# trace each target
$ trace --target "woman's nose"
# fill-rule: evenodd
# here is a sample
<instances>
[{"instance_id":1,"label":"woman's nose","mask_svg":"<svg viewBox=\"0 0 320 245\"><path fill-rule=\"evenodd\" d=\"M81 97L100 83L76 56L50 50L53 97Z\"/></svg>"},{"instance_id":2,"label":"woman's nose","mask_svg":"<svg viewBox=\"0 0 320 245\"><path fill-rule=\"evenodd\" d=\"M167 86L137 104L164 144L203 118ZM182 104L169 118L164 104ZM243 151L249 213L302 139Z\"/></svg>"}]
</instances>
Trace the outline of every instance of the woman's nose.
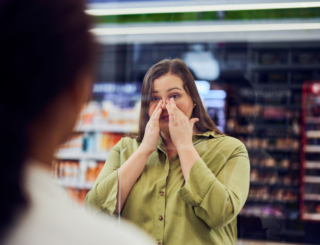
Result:
<instances>
[{"instance_id":1,"label":"woman's nose","mask_svg":"<svg viewBox=\"0 0 320 245\"><path fill-rule=\"evenodd\" d=\"M162 110L166 110L166 99L163 99L162 102Z\"/></svg>"}]
</instances>

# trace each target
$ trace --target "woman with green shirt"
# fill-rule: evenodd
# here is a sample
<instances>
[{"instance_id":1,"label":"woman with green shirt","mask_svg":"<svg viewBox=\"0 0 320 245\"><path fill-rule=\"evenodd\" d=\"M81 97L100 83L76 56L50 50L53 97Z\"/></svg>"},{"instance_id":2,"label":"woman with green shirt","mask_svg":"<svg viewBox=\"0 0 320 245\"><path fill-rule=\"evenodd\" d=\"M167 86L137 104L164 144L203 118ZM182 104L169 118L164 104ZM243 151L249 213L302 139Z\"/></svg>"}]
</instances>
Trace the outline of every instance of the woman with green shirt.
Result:
<instances>
[{"instance_id":1,"label":"woman with green shirt","mask_svg":"<svg viewBox=\"0 0 320 245\"><path fill-rule=\"evenodd\" d=\"M86 208L111 214L121 213L122 217L135 223L155 238L159 245L214 244L222 245L236 244L237 233L236 218L244 204L248 195L250 166L246 148L240 141L222 134L216 127L203 106L192 75L185 64L180 59L166 59L152 66L147 73L143 81L142 96L138 137L123 137L112 150L94 186L86 196Z\"/></svg>"}]
</instances>

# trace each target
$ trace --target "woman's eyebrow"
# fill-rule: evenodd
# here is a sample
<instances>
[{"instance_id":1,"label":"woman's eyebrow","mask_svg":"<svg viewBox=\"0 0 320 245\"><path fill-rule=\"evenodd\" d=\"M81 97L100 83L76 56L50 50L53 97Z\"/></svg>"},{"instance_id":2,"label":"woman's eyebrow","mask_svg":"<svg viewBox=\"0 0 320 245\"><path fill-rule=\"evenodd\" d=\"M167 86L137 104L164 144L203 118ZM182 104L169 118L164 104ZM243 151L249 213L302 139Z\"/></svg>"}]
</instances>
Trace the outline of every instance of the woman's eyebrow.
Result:
<instances>
[{"instance_id":1,"label":"woman's eyebrow","mask_svg":"<svg viewBox=\"0 0 320 245\"><path fill-rule=\"evenodd\" d=\"M175 87L170 89L166 92L168 92L172 90L177 89L182 90L182 89Z\"/></svg>"},{"instance_id":2,"label":"woman's eyebrow","mask_svg":"<svg viewBox=\"0 0 320 245\"><path fill-rule=\"evenodd\" d=\"M175 87L170 89L166 92L168 92L175 89L181 90L183 89ZM153 94L154 93L160 93L157 91L152 91L151 93Z\"/></svg>"}]
</instances>

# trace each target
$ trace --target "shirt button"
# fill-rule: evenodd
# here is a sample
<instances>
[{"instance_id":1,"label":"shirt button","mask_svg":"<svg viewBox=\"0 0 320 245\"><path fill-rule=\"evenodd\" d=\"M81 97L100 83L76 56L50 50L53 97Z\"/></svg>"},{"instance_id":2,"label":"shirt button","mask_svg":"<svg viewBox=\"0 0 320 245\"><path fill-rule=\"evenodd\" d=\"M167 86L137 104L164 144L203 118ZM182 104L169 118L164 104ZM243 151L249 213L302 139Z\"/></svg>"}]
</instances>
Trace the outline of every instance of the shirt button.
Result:
<instances>
[{"instance_id":1,"label":"shirt button","mask_svg":"<svg viewBox=\"0 0 320 245\"><path fill-rule=\"evenodd\" d=\"M163 193L165 192L161 191L158 193L162 196L165 194Z\"/></svg>"},{"instance_id":2,"label":"shirt button","mask_svg":"<svg viewBox=\"0 0 320 245\"><path fill-rule=\"evenodd\" d=\"M179 158L179 155L177 153L177 158Z\"/></svg>"},{"instance_id":3,"label":"shirt button","mask_svg":"<svg viewBox=\"0 0 320 245\"><path fill-rule=\"evenodd\" d=\"M161 221L163 220L163 217L161 216L160 215L158 219Z\"/></svg>"}]
</instances>

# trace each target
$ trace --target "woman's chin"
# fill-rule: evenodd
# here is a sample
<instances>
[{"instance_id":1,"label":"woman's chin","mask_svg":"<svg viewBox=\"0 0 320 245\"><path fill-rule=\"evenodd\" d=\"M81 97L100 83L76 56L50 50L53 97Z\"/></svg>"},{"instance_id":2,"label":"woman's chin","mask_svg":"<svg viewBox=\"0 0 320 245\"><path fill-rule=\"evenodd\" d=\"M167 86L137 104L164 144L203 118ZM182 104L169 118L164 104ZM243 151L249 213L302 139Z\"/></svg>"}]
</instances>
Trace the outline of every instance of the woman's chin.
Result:
<instances>
[{"instance_id":1,"label":"woman's chin","mask_svg":"<svg viewBox=\"0 0 320 245\"><path fill-rule=\"evenodd\" d=\"M169 127L168 123L160 123L159 127L160 125L160 131L161 131L166 134L170 133L169 132Z\"/></svg>"}]
</instances>

